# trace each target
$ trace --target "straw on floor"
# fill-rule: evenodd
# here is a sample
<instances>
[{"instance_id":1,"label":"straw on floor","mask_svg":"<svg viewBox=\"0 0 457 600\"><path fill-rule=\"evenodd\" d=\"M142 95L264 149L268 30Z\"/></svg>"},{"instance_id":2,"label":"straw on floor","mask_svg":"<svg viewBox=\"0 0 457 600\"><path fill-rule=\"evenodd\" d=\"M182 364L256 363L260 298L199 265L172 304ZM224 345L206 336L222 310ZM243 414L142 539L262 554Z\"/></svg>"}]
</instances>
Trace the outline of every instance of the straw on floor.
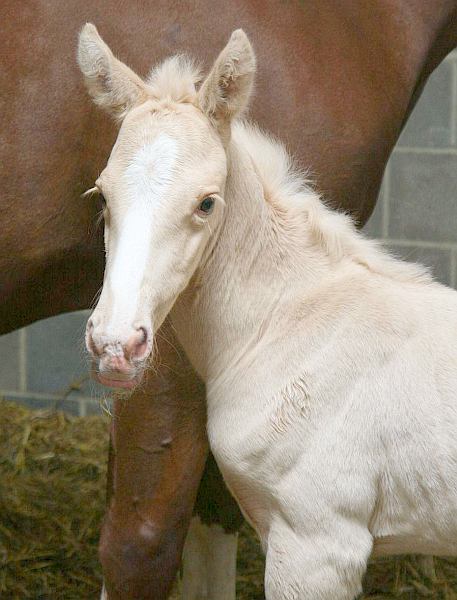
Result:
<instances>
[{"instance_id":1,"label":"straw on floor","mask_svg":"<svg viewBox=\"0 0 457 600\"><path fill-rule=\"evenodd\" d=\"M108 417L70 417L59 412L30 411L15 404L0 401L0 599L5 600L94 600L99 598L102 577L97 558L97 546L100 523L104 510L107 448L108 442ZM457 600L457 560L403 557L371 563L366 579L364 599L399 599L406 600L428 598L439 600ZM247 527L242 532L240 543L237 595L238 600L263 600L263 561L256 538Z\"/></svg>"}]
</instances>

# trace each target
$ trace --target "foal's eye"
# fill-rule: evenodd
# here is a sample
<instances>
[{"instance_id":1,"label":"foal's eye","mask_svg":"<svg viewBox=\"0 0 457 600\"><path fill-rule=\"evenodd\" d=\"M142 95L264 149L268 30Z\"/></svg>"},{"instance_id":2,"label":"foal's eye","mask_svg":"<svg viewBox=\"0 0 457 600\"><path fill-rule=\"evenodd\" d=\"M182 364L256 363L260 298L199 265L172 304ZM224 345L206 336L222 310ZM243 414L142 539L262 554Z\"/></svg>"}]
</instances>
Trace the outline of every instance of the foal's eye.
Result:
<instances>
[{"instance_id":1,"label":"foal's eye","mask_svg":"<svg viewBox=\"0 0 457 600\"><path fill-rule=\"evenodd\" d=\"M204 199L200 204L198 208L199 212L205 214L203 215L208 215L212 213L215 204L215 200L214 198L209 196Z\"/></svg>"}]
</instances>

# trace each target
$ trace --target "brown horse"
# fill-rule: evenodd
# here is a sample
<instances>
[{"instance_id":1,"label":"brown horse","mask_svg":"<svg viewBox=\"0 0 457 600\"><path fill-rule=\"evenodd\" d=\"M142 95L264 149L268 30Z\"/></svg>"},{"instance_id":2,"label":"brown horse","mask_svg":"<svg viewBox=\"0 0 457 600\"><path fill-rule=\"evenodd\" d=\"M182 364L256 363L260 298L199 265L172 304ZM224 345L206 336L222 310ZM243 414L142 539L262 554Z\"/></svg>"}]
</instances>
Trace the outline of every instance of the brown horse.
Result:
<instances>
[{"instance_id":1,"label":"brown horse","mask_svg":"<svg viewBox=\"0 0 457 600\"><path fill-rule=\"evenodd\" d=\"M0 154L2 227L0 241L0 331L4 333L43 317L89 307L102 281L103 261L101 232L94 224L99 207L89 199L80 200L80 194L93 184L115 139L115 128L87 99L74 57L77 33L85 21L94 21L102 34L137 72L146 73L153 62L183 50L208 62L233 29L243 27L255 45L261 68L257 84L259 101L253 103L252 115L267 130L280 134L303 165L311 168L319 188L337 205L353 212L363 224L373 209L387 158L430 72L457 43L457 0L438 0L426 3L421 0L327 0L251 0L184 2L91 2L83 0L67 3L4 0L0 7L4 50L1 74L2 118ZM111 501L102 536L101 554L110 598L165 598L173 581L207 452L203 389L167 331L160 346L161 368L142 390L135 393L127 405L117 407L110 478ZM217 479L214 487L205 483L205 501L226 502ZM278 86L268 86L273 73Z\"/></svg>"}]
</instances>

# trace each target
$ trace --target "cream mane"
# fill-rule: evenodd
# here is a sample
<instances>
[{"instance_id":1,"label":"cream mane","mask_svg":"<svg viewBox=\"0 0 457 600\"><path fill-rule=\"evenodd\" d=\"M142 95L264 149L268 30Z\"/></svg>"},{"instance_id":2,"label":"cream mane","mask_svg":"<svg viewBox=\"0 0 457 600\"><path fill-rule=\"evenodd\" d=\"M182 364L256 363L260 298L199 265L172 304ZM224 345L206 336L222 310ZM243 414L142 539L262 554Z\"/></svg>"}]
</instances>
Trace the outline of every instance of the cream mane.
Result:
<instances>
[{"instance_id":1,"label":"cream mane","mask_svg":"<svg viewBox=\"0 0 457 600\"><path fill-rule=\"evenodd\" d=\"M151 95L160 100L165 99L177 102L193 102L196 98L196 87L201 78L201 74L199 66L190 58L186 55L177 55L168 58L158 65L153 68L146 81L150 91Z\"/></svg>"},{"instance_id":2,"label":"cream mane","mask_svg":"<svg viewBox=\"0 0 457 600\"><path fill-rule=\"evenodd\" d=\"M428 269L422 265L401 261L389 253L378 241L367 238L357 230L351 217L346 214L330 209L314 189L304 174L297 169L283 144L261 130L255 125L238 120L232 127L233 140L246 150L249 154L263 187L265 200L271 204L274 209L286 214L291 221L311 228L312 235L330 257L336 261L348 257L364 265L371 271L399 280L429 282L434 281Z\"/></svg>"}]
</instances>

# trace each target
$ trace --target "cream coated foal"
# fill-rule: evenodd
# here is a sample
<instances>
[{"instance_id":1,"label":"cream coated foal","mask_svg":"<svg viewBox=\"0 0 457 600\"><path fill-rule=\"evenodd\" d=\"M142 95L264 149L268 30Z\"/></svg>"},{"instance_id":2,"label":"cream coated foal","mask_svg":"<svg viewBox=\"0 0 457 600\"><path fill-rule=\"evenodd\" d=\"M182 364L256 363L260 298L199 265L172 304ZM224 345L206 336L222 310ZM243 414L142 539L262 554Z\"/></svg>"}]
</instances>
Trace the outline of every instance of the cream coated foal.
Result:
<instances>
[{"instance_id":1,"label":"cream coated foal","mask_svg":"<svg viewBox=\"0 0 457 600\"><path fill-rule=\"evenodd\" d=\"M131 387L139 381L153 347L153 336L169 312L180 341L207 387L208 431L212 450L228 485L261 540L266 556L265 588L267 600L353 600L361 591L361 581L370 555L409 552L457 555L457 293L434 282L424 269L398 261L356 231L349 218L329 210L295 170L283 146L238 118L249 103L256 61L245 33L236 30L203 83L197 88L198 75L189 60L176 56L164 62L144 81L114 57L93 26L87 24L80 37L79 63L94 101L121 120L120 132L107 165L95 185L106 201L105 232L107 260L103 291L87 326L87 343L103 383Z\"/></svg>"}]
</instances>

